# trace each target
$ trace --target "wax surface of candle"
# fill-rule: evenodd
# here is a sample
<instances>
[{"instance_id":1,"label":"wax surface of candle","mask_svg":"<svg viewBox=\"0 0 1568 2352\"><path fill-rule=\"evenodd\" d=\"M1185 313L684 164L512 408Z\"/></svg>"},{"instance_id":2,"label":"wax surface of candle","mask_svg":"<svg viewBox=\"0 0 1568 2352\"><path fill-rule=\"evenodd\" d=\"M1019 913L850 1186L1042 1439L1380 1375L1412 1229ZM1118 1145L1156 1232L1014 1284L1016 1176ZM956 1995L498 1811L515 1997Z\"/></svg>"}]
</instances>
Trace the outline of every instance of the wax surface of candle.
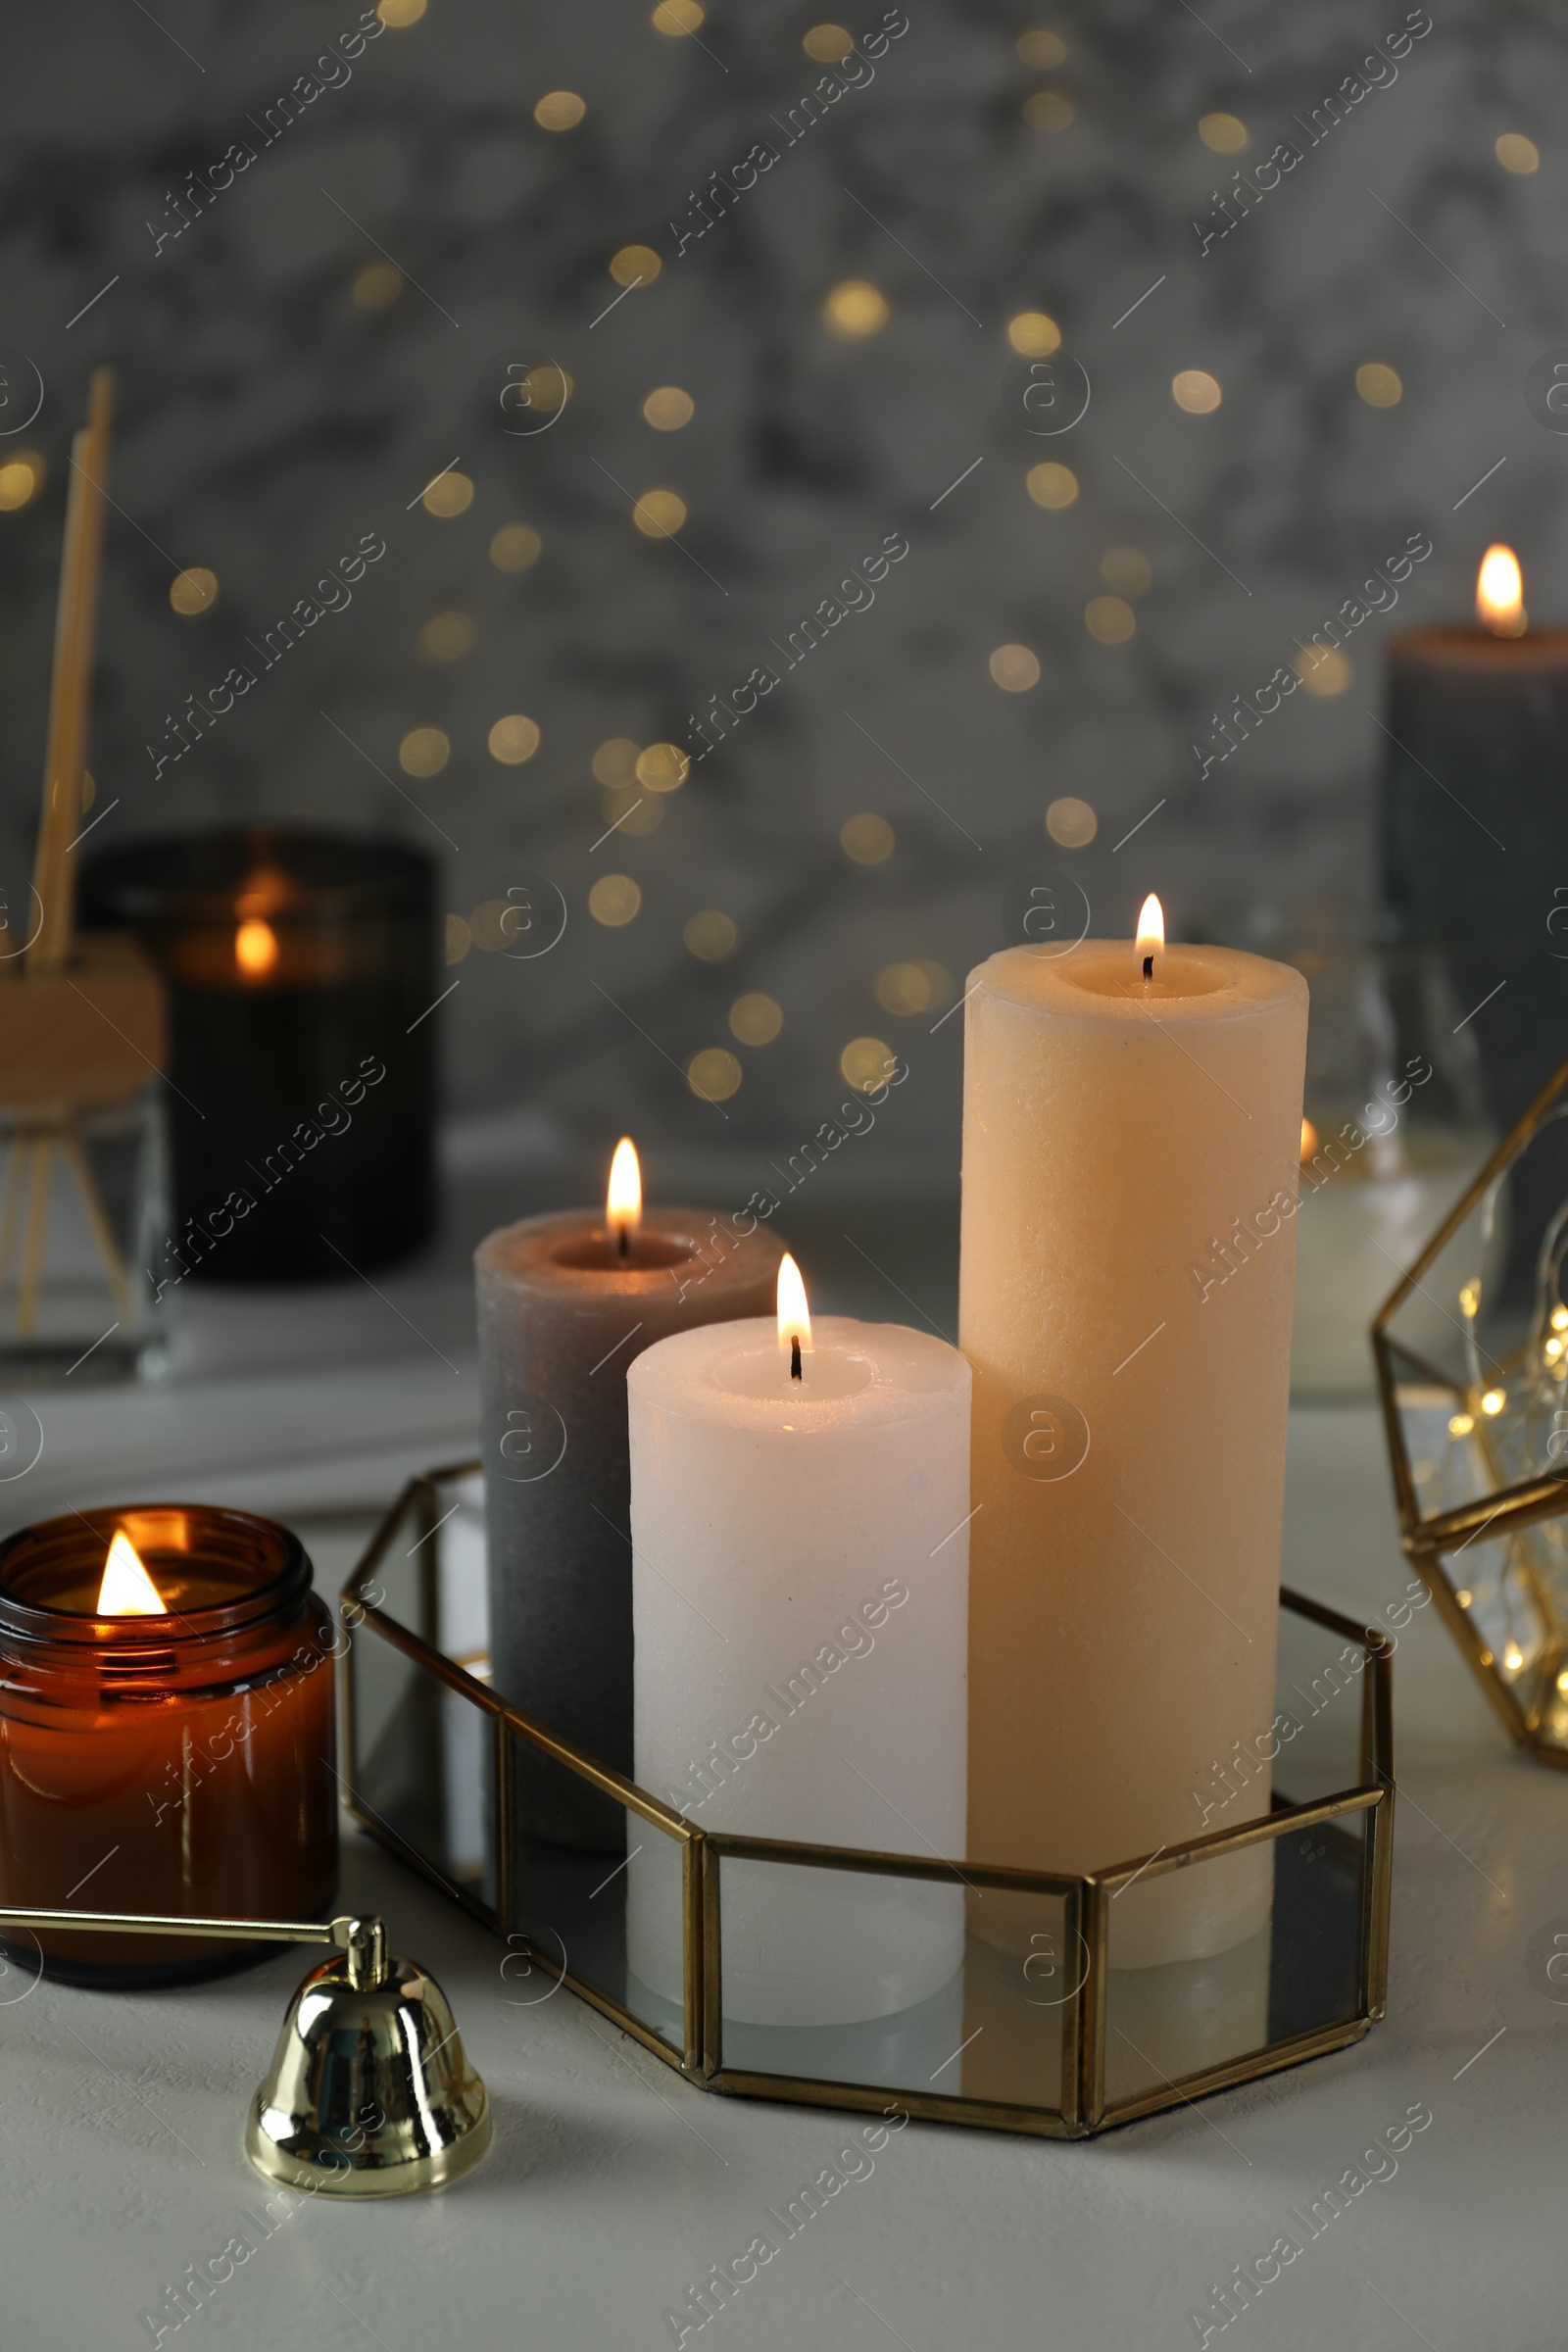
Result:
<instances>
[{"instance_id":1,"label":"wax surface of candle","mask_svg":"<svg viewBox=\"0 0 1568 2352\"><path fill-rule=\"evenodd\" d=\"M625 1381L627 1363L648 1345L694 1325L756 1312L770 1303L781 1246L764 1226L740 1236L709 1212L658 1207L642 1211L635 1240L623 1257L613 1220L588 1210L528 1219L491 1234L475 1251L486 1502L490 1636L495 1687L508 1698L615 1770L630 1773L632 1762L632 1617ZM551 1764L518 1751L519 1811L525 1832L566 1843L619 1850L624 1833L620 1810Z\"/></svg>"},{"instance_id":2,"label":"wax surface of candle","mask_svg":"<svg viewBox=\"0 0 1568 2352\"><path fill-rule=\"evenodd\" d=\"M646 1351L629 1373L636 1639L636 1779L699 1825L766 1837L960 1858L963 1840L969 1366L946 1342L903 1327L819 1317L796 1381L771 1317L689 1332ZM961 1887L728 1861L723 1866L724 2014L763 2025L825 2025L887 2016L921 2001L954 1977L962 1957ZM644 1851L629 1866L628 1952L633 1974L669 2001L680 1999L679 1859L669 1841L638 1832Z\"/></svg>"},{"instance_id":3,"label":"wax surface of candle","mask_svg":"<svg viewBox=\"0 0 1568 2352\"><path fill-rule=\"evenodd\" d=\"M960 1340L975 1372L970 1655L970 1857L990 1862L1087 1871L1192 1838L1204 1826L1192 1792L1237 1739L1264 1733L1272 1718L1294 1244L1307 991L1298 972L1227 950L1170 947L1147 983L1132 943L1088 943L1065 955L1007 950L970 974L966 1031ZM1128 1889L1114 1907L1112 1963L1127 1966L1200 1957L1257 1934L1268 1913L1267 1856L1244 1856ZM1006 1903L987 1897L977 1930L996 1935Z\"/></svg>"}]
</instances>

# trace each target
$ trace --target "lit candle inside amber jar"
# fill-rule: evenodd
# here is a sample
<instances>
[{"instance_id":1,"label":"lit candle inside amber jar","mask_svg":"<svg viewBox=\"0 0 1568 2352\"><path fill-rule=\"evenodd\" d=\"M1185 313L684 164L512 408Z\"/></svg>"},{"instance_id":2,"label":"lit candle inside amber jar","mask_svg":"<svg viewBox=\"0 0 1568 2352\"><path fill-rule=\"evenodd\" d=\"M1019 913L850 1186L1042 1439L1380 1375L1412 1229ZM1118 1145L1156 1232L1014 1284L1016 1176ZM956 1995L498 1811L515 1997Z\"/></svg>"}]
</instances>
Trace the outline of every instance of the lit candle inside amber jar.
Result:
<instances>
[{"instance_id":1,"label":"lit candle inside amber jar","mask_svg":"<svg viewBox=\"0 0 1568 2352\"><path fill-rule=\"evenodd\" d=\"M312 1562L289 1531L250 1514L205 1506L141 1506L67 1515L24 1531L0 1544L0 1904L234 1917L313 1917L332 1899L337 1862L333 1620L312 1589ZM78 1984L130 1985L179 1982L220 1972L264 1955L268 1945L53 1933L41 1938L43 1973ZM37 1943L14 1936L6 1946L24 1973L39 1971Z\"/></svg>"}]
</instances>

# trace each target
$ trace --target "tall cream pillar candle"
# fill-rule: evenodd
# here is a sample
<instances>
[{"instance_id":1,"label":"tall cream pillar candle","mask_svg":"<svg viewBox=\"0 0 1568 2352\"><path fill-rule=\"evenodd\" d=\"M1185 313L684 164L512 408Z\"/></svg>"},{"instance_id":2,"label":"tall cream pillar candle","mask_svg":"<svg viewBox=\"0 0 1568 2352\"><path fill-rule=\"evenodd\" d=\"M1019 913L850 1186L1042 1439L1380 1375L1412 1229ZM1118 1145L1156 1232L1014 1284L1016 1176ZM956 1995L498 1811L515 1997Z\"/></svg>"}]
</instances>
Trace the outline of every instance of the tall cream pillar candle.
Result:
<instances>
[{"instance_id":1,"label":"tall cream pillar candle","mask_svg":"<svg viewBox=\"0 0 1568 2352\"><path fill-rule=\"evenodd\" d=\"M969 1857L978 1861L1075 1870L1101 1868L1197 1837L1214 1760L1271 1726L1307 987L1298 971L1220 948L1161 947L1090 941L1065 954L1018 948L997 955L970 976L966 1019L960 1343L974 1370L970 1626ZM1273 1872L1267 1848L1128 1887L1112 1909L1112 1965L1134 1967L1219 1953L1257 1932L1267 1920ZM988 1897L972 1923L983 1936L1003 1936L1005 1899Z\"/></svg>"}]
</instances>

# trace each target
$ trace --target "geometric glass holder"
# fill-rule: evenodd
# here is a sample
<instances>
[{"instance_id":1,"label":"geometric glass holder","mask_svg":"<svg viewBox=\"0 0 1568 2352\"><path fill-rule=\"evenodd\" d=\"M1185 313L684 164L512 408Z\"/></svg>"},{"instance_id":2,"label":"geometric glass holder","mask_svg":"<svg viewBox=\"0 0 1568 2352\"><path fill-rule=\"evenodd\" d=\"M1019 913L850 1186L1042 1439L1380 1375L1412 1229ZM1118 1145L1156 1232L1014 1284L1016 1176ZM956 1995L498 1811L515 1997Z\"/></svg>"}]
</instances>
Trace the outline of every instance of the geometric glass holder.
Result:
<instances>
[{"instance_id":1,"label":"geometric glass holder","mask_svg":"<svg viewBox=\"0 0 1568 2352\"><path fill-rule=\"evenodd\" d=\"M481 1466L467 1461L412 1481L381 1525L341 1596L353 1636L346 1685L348 1804L362 1828L507 1942L506 1998L522 2009L570 1990L701 2090L1064 2138L1082 2138L1356 2042L1385 2011L1393 1825L1392 1642L1292 1592L1283 1592L1272 1793L1260 1814L1268 1767L1239 1747L1194 1796L1195 1835L1188 1843L1079 1875L755 1838L703 1828L512 1706L488 1687ZM865 1906L946 1904L964 1921L961 1965L918 2006L862 2025L784 2026L751 2023L726 2008L726 1937L746 1945L768 1907L820 1888L824 1872L844 1875ZM1214 1959L1150 1968L1117 1967L1117 1899L1131 1884L1222 1864L1249 1851L1273 1880L1271 1918L1260 1935ZM595 1788L625 1820L622 1859L522 1835L518 1758L533 1801L552 1777ZM658 1992L634 1973L640 1904L664 1903L675 1967L669 1991ZM1004 1896L1012 1923L1007 1949L979 1933L987 1892Z\"/></svg>"},{"instance_id":2,"label":"geometric glass holder","mask_svg":"<svg viewBox=\"0 0 1568 2352\"><path fill-rule=\"evenodd\" d=\"M1563 1064L1517 1123L1386 1300L1371 1328L1403 1548L1511 1738L1541 1761L1568 1767L1568 1061Z\"/></svg>"}]
</instances>

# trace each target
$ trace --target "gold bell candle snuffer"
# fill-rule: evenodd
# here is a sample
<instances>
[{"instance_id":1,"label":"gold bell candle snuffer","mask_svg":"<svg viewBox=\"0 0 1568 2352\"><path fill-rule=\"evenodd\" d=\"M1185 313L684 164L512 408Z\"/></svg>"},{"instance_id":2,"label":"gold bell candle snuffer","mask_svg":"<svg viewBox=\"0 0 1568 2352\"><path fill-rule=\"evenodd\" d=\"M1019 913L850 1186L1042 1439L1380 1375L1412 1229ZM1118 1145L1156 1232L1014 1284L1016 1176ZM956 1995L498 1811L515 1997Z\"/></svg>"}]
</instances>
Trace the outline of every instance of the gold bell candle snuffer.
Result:
<instances>
[{"instance_id":1,"label":"gold bell candle snuffer","mask_svg":"<svg viewBox=\"0 0 1568 2352\"><path fill-rule=\"evenodd\" d=\"M968 1852L976 1861L1070 1871L1134 1857L1238 1825L1269 1802L1266 1775L1239 1801L1237 1822L1203 1821L1193 1791L1211 1787L1215 1759L1266 1738L1273 1713L1294 1248L1308 989L1299 973L1242 952L1164 944L1158 901L1146 901L1138 941L1015 949L992 956L967 982L959 1339L974 1372ZM1266 1846L1122 1890L1112 1921L1112 1966L1128 1968L1212 1956L1260 1933L1270 1915L1271 1864ZM1006 1940L1007 1898L989 1895L971 1924L990 1940Z\"/></svg>"},{"instance_id":2,"label":"gold bell candle snuffer","mask_svg":"<svg viewBox=\"0 0 1568 2352\"><path fill-rule=\"evenodd\" d=\"M777 1315L681 1332L639 1354L629 1370L637 1781L702 1827L768 1838L960 1859L963 1851L970 1369L956 1348L927 1333L831 1316L811 1321L798 1269L787 1255L779 1267ZM830 2026L892 2016L949 1985L963 1961L962 1886L945 1885L729 1860L722 1868L725 2019L771 2027ZM683 1987L679 1856L667 1838L644 1838L628 1868L628 1961L635 1978L673 2004Z\"/></svg>"}]
</instances>

